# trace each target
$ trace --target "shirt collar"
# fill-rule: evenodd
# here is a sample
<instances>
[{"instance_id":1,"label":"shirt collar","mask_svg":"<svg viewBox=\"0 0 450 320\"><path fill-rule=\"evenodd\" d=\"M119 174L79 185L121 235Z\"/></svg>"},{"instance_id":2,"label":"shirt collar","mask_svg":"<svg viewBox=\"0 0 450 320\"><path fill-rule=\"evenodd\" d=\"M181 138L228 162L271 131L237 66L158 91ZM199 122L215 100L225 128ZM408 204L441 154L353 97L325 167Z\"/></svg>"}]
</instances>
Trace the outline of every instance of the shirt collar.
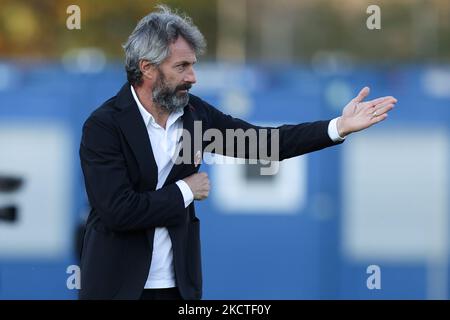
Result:
<instances>
[{"instance_id":1,"label":"shirt collar","mask_svg":"<svg viewBox=\"0 0 450 320\"><path fill-rule=\"evenodd\" d=\"M156 121L152 114L148 112L145 108L141 103L135 91L133 86L131 84L131 91L134 99L136 103L146 126L150 124L154 126L159 126ZM180 110L175 112L171 113L167 121L166 128L170 127L170 126L178 120L184 113L184 108Z\"/></svg>"}]
</instances>

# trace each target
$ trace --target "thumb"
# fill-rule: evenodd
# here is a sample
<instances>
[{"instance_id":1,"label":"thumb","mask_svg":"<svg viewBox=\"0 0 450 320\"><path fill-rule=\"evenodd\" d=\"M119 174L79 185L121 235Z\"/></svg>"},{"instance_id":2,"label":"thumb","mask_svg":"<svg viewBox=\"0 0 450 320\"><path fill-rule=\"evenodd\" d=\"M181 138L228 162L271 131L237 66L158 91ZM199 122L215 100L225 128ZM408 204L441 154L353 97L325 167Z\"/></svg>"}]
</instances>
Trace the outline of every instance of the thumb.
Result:
<instances>
[{"instance_id":1,"label":"thumb","mask_svg":"<svg viewBox=\"0 0 450 320\"><path fill-rule=\"evenodd\" d=\"M362 101L368 96L370 92L370 88L366 86L362 89L354 100L357 103Z\"/></svg>"}]
</instances>

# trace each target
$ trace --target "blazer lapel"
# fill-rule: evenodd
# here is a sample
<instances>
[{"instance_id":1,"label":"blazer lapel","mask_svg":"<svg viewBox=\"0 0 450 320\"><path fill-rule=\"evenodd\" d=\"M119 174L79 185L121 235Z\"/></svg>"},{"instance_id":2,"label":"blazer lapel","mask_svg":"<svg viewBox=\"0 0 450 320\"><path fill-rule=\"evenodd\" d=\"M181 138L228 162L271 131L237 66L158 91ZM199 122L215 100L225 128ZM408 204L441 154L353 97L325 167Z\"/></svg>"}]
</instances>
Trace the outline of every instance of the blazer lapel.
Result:
<instances>
[{"instance_id":1,"label":"blazer lapel","mask_svg":"<svg viewBox=\"0 0 450 320\"><path fill-rule=\"evenodd\" d=\"M137 105L131 93L130 84L126 83L118 93L116 106L120 109L123 109L115 117L125 137L137 160L142 176L140 187L143 190L155 190L156 188L158 176L158 170L148 134L147 129L140 113Z\"/></svg>"},{"instance_id":2,"label":"blazer lapel","mask_svg":"<svg viewBox=\"0 0 450 320\"><path fill-rule=\"evenodd\" d=\"M202 150L194 150L194 148L199 146L195 146L194 127L194 122L197 118L194 112L193 113L194 109L190 103L184 109L184 113L182 117L183 124L183 128L189 133L190 139L183 139L181 148L178 154L178 158L176 162L172 168L163 186L174 183L178 180L186 177L196 172L198 172L200 165L196 167L194 164L194 159L195 155L198 151L202 152ZM180 161L182 156L186 159L190 159L188 163L184 163ZM189 152L188 158L182 152Z\"/></svg>"}]
</instances>

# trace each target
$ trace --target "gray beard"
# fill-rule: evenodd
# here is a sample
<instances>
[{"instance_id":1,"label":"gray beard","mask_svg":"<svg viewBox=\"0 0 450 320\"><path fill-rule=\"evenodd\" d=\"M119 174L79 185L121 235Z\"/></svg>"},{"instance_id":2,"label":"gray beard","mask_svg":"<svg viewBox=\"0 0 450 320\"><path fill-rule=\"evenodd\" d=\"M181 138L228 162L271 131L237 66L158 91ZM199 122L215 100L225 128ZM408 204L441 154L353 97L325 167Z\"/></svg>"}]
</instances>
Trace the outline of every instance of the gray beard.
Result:
<instances>
[{"instance_id":1,"label":"gray beard","mask_svg":"<svg viewBox=\"0 0 450 320\"><path fill-rule=\"evenodd\" d=\"M178 94L171 89L166 86L162 83L160 83L152 90L153 100L154 102L159 105L170 113L180 111L187 105L189 100L189 95L187 91L185 94Z\"/></svg>"}]
</instances>

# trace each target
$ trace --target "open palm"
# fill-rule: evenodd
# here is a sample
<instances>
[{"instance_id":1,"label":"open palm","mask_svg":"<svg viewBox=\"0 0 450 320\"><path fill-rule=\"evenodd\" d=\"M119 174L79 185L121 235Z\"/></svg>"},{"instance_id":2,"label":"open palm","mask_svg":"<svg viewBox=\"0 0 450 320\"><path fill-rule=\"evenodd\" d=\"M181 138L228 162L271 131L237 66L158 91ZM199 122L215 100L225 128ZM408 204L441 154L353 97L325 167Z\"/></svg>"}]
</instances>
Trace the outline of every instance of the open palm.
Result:
<instances>
[{"instance_id":1,"label":"open palm","mask_svg":"<svg viewBox=\"0 0 450 320\"><path fill-rule=\"evenodd\" d=\"M362 102L369 94L370 90L368 87L364 87L354 99L353 99L344 107L342 115L338 121L338 133L342 136L365 129L388 118L388 113L394 106L397 101L398 100L391 96L381 97L373 100Z\"/></svg>"}]
</instances>

